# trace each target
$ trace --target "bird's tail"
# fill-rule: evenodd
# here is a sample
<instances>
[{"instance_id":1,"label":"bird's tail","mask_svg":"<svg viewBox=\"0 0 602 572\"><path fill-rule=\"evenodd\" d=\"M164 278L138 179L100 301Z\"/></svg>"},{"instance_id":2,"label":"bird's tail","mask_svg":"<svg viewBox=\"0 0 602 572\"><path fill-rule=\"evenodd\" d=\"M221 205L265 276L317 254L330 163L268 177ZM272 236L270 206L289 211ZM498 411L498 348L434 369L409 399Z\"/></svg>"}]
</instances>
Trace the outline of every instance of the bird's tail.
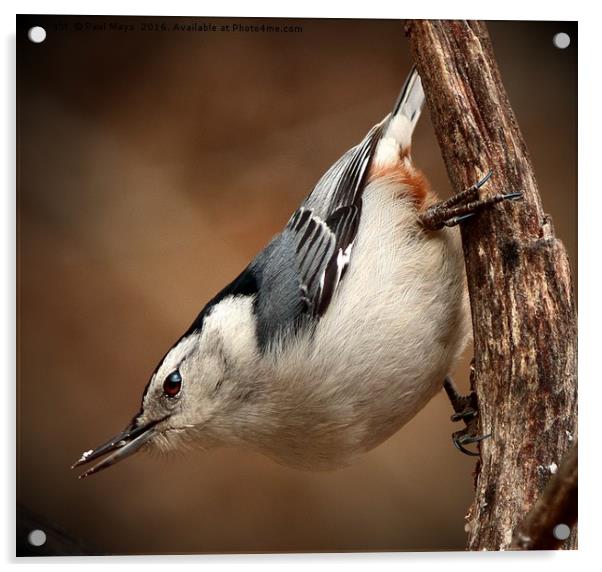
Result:
<instances>
[{"instance_id":1,"label":"bird's tail","mask_svg":"<svg viewBox=\"0 0 602 572\"><path fill-rule=\"evenodd\" d=\"M419 118L424 104L425 98L420 77L417 72L415 65L407 77L393 110L389 118L389 122L383 138L394 138L399 145L402 155L409 154L412 134Z\"/></svg>"}]
</instances>

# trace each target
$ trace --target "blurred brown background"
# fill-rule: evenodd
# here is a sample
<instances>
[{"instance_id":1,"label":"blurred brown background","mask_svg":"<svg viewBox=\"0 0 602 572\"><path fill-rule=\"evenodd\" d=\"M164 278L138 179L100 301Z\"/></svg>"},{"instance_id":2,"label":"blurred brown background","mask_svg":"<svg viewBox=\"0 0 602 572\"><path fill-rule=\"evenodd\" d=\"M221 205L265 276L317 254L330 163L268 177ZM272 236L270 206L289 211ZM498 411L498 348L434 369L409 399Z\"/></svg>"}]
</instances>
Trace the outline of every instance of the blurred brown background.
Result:
<instances>
[{"instance_id":1,"label":"blurred brown background","mask_svg":"<svg viewBox=\"0 0 602 572\"><path fill-rule=\"evenodd\" d=\"M282 226L327 167L390 110L411 63L401 21L335 20L246 20L19 16L17 30L18 74L18 502L101 554L255 551L424 550L463 549L463 517L471 500L474 460L458 453L451 445L450 404L439 394L406 428L349 468L329 473L305 473L281 467L267 459L244 451L221 450L160 458L141 454L88 480L78 481L69 466L81 453L121 430L138 408L143 387L159 359L214 293L230 281ZM505 84L533 158L544 204L576 267L577 166L576 157L577 71L577 24L492 22L490 30ZM443 197L448 194L448 182L427 112L416 132L413 156ZM244 33L141 31L142 23L171 26L175 23L297 24L303 30L295 33ZM43 45L30 44L25 34L31 25L43 25L49 34ZM134 24L136 31L86 30L86 23L108 23ZM553 47L552 36L560 30L571 34L572 45L564 51ZM463 390L467 387L468 353L455 375Z\"/></svg>"}]
</instances>

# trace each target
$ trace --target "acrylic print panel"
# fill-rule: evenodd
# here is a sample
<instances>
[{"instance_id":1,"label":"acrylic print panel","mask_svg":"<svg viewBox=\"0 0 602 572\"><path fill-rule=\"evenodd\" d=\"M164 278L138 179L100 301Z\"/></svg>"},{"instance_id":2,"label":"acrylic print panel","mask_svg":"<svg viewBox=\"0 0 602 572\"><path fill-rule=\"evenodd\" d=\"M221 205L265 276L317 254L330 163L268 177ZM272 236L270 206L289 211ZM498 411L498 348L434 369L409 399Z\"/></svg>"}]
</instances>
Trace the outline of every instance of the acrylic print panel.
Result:
<instances>
[{"instance_id":1,"label":"acrylic print panel","mask_svg":"<svg viewBox=\"0 0 602 572\"><path fill-rule=\"evenodd\" d=\"M81 454L124 428L140 408L142 392L157 363L217 291L233 280L284 225L329 166L389 113L413 62L402 20L310 20L65 16L17 16L18 186L18 385L17 552L22 555L458 550L465 548L464 516L473 499L474 458L461 455L452 445L451 405L441 391L402 429L343 469L314 472L283 466L247 448L185 448L165 456L143 450L113 467L80 481L70 467ZM577 26L570 22L489 22L488 26L506 90L529 148L544 205L568 251L576 278L576 85ZM450 196L450 184L427 110L414 131L412 157L442 198ZM461 391L467 392L471 352L469 347L452 372ZM559 31L569 35L570 46L560 49L552 40Z\"/></svg>"}]
</instances>

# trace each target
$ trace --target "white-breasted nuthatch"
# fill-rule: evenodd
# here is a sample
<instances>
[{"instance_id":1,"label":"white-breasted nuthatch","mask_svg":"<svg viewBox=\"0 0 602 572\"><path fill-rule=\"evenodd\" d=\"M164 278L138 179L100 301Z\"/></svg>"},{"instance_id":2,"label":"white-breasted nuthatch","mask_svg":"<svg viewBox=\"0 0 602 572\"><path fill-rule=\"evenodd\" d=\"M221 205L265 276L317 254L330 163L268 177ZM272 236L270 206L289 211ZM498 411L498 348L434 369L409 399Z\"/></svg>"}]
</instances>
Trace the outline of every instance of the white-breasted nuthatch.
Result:
<instances>
[{"instance_id":1,"label":"white-breasted nuthatch","mask_svg":"<svg viewBox=\"0 0 602 572\"><path fill-rule=\"evenodd\" d=\"M86 451L74 467L109 454L81 476L100 471L144 447L165 450L185 445L245 447L263 453L282 464L311 469L324 469L345 465L357 455L375 447L401 428L441 389L444 378L469 340L469 319L462 249L458 228L450 228L473 213L482 181L464 193L439 205L424 176L414 167L410 155L411 136L422 109L425 96L416 70L411 71L393 111L329 169L284 228L232 283L215 296L160 362L144 391L141 408L125 430L95 450ZM498 195L480 202L490 204L513 195Z\"/></svg>"}]
</instances>

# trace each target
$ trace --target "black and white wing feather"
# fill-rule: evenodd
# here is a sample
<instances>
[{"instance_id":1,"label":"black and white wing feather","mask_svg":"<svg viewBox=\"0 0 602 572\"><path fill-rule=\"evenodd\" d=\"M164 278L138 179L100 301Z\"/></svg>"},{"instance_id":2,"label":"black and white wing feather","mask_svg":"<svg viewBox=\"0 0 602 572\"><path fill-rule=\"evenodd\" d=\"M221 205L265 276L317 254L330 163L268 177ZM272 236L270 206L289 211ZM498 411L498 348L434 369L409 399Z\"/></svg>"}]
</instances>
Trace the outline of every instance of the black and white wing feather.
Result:
<instances>
[{"instance_id":1,"label":"black and white wing feather","mask_svg":"<svg viewBox=\"0 0 602 572\"><path fill-rule=\"evenodd\" d=\"M361 143L344 154L321 179L304 203L293 215L284 229L256 259L249 268L261 278L255 305L258 322L260 342L266 342L278 335L288 326L296 326L319 319L327 309L348 265L361 214L361 204L362 193L371 158L382 132L382 123L372 129Z\"/></svg>"},{"instance_id":2,"label":"black and white wing feather","mask_svg":"<svg viewBox=\"0 0 602 572\"><path fill-rule=\"evenodd\" d=\"M325 312L348 264L350 253L357 230L361 211L361 197L371 157L380 136L380 124L372 129L360 144L349 151L328 171L305 202L292 216L284 231L291 236L295 246L295 256L302 294L306 305L306 311L314 317L319 317Z\"/></svg>"}]
</instances>

